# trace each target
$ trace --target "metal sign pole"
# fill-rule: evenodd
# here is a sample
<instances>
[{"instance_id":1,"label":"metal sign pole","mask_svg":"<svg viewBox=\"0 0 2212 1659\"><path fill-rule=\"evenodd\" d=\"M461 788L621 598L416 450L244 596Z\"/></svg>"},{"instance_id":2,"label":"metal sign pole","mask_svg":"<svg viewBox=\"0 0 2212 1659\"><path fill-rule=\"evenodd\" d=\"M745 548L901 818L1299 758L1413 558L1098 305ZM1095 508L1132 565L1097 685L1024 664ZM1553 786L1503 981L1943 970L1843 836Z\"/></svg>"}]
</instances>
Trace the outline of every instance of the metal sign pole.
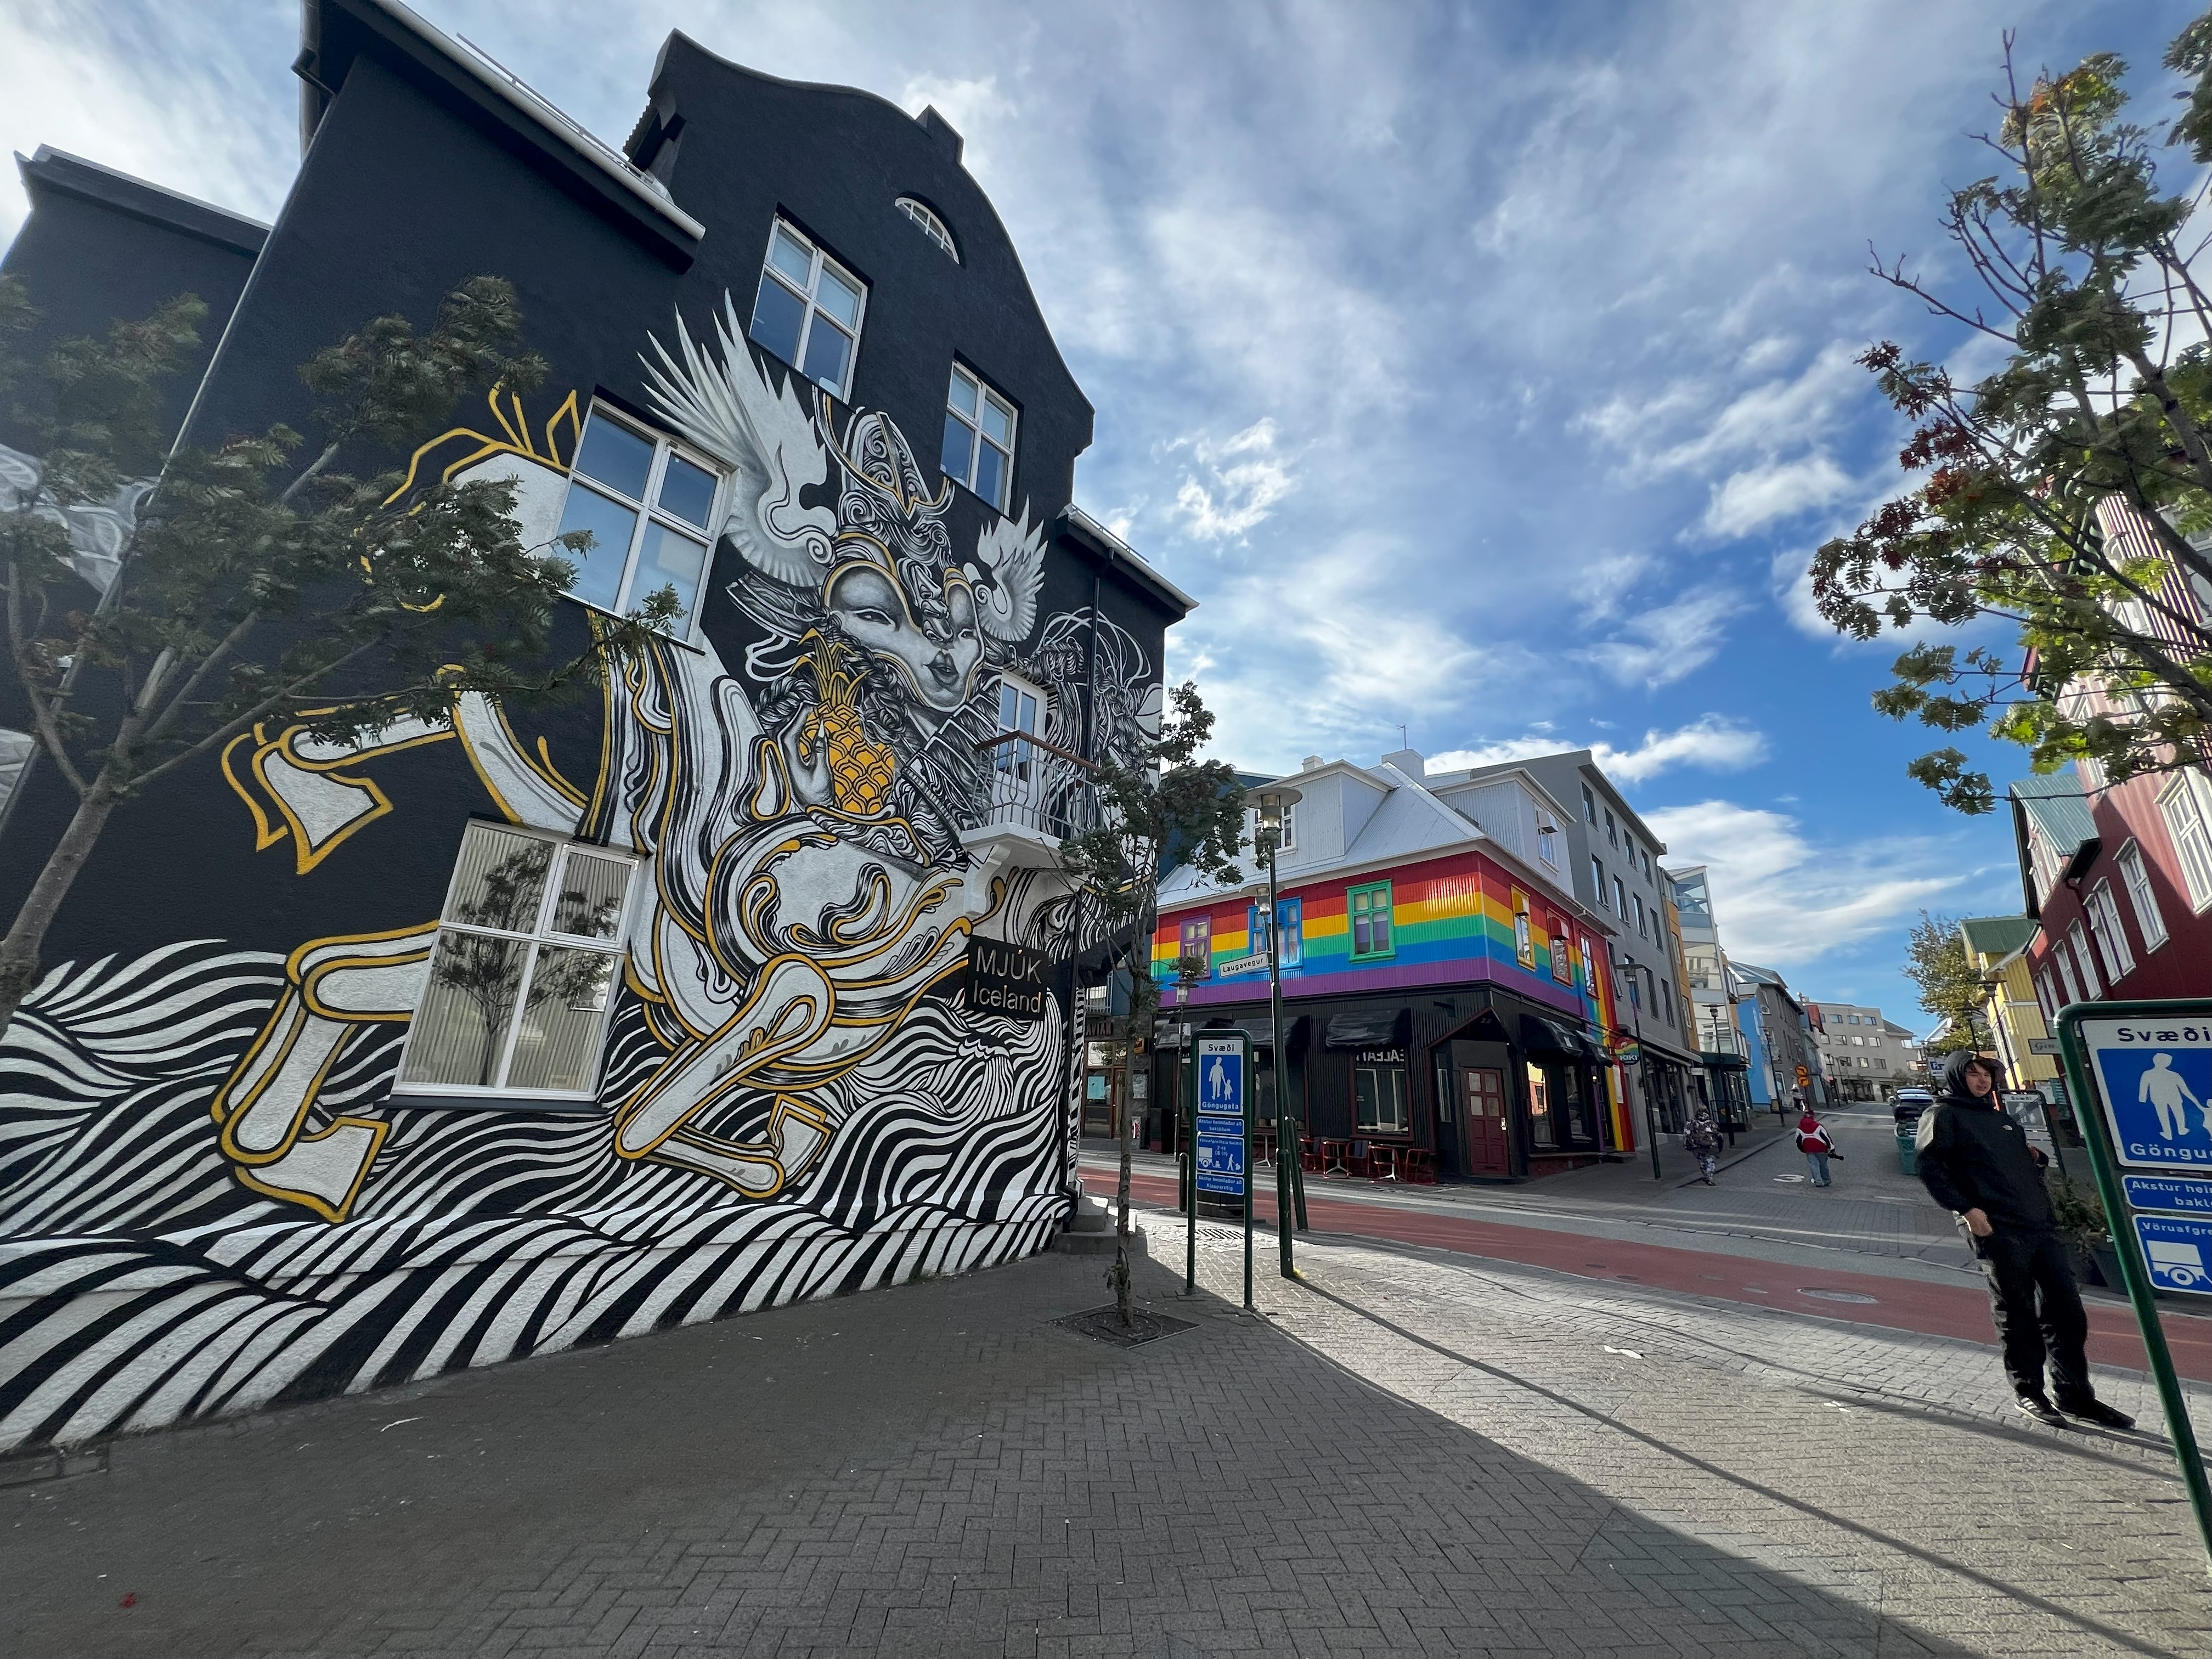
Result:
<instances>
[{"instance_id":1,"label":"metal sign pole","mask_svg":"<svg viewBox=\"0 0 2212 1659\"><path fill-rule=\"evenodd\" d=\"M1268 874L1268 943L1271 1025L1271 1073L1274 1098L1276 1173L1279 1267L1282 1278L1295 1279L1292 1173L1301 1158L1302 1136L1299 1123L1291 1109L1284 1031L1279 939L1282 919L1278 885L1275 841L1271 837L1267 843Z\"/></svg>"},{"instance_id":2,"label":"metal sign pole","mask_svg":"<svg viewBox=\"0 0 2212 1659\"><path fill-rule=\"evenodd\" d=\"M1195 1293L1195 1252L1197 1176L1196 1111L1198 1074L1195 1044L1187 1041L1185 1044L1182 1122L1184 1130L1182 1177L1183 1205L1187 1222L1185 1295Z\"/></svg>"},{"instance_id":3,"label":"metal sign pole","mask_svg":"<svg viewBox=\"0 0 2212 1659\"><path fill-rule=\"evenodd\" d=\"M2212 1565L2212 1486L2209 1486L2189 1412L2170 1353L2155 1302L2150 1273L2118 1176L2118 1157L2110 1135L2101 1079L2095 1076L2079 1028L2084 1020L2132 1019L2204 1022L2212 1013L2212 1002L2071 1004L2059 1014L2057 1024L2063 1064L2078 1127L2081 1128L2127 1291L2139 1328L2209 1563Z\"/></svg>"},{"instance_id":4,"label":"metal sign pole","mask_svg":"<svg viewBox=\"0 0 2212 1659\"><path fill-rule=\"evenodd\" d=\"M1245 1085L1243 1117L1244 1151L1243 1160L1243 1307L1249 1310L1254 1309L1253 1291L1255 1195L1250 1156L1256 1119L1256 1079L1251 1064L1251 1050L1248 1036L1243 1048Z\"/></svg>"}]
</instances>

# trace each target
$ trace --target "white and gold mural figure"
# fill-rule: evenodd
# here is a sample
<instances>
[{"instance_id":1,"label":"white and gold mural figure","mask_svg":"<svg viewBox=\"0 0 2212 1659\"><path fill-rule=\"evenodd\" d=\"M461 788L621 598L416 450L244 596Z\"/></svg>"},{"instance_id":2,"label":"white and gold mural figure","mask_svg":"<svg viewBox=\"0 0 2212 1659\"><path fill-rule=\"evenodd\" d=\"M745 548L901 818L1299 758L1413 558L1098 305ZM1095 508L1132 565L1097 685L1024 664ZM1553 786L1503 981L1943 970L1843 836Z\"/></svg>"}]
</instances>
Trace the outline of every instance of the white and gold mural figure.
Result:
<instances>
[{"instance_id":1,"label":"white and gold mural figure","mask_svg":"<svg viewBox=\"0 0 2212 1659\"><path fill-rule=\"evenodd\" d=\"M0 1099L0 1318L28 1306L17 1288L58 1296L78 1261L143 1253L147 1358L131 1359L131 1340L85 1344L58 1301L40 1382L0 1378L0 1445L80 1435L154 1408L132 1402L133 1364L153 1364L165 1318L203 1284L265 1301L163 1372L158 1418L353 1388L1037 1249L1064 1212L1066 1031L1053 1011L1042 1021L969 1012L950 985L971 937L1007 940L1065 955L1075 907L1036 869L1005 868L981 853L995 769L999 680L1009 670L1045 690L1047 744L1079 745L1095 659L1097 736L1110 750L1138 742L1159 714L1152 668L1136 641L1086 611L1040 617L1044 538L1024 515L956 547L948 483L929 489L903 434L881 413L846 409L762 370L726 304L713 343L651 341L647 386L654 413L726 469L714 571L748 641L737 665L705 633L648 650L610 677L596 775L528 743L479 697L462 707L453 729L398 728L357 749L326 753L295 730L247 734L222 757L256 842L292 879L345 867L330 861L405 818L375 776L379 758L403 749L459 743L481 785L490 816L470 835L558 865L517 878L599 885L559 1001L593 1013L581 1110L407 1110L393 1079L453 1079L441 1069L434 988L466 983L472 942L440 918L395 915L385 932L302 941L287 957L185 941L133 961L56 969L9 1036L15 1073L36 1081ZM532 541L556 531L580 425L573 398L538 435L493 403L498 433L446 434L465 441L447 477L507 477ZM475 1287L465 1310L434 1293L465 1270ZM1073 792L1079 780L1040 776L1036 790Z\"/></svg>"}]
</instances>

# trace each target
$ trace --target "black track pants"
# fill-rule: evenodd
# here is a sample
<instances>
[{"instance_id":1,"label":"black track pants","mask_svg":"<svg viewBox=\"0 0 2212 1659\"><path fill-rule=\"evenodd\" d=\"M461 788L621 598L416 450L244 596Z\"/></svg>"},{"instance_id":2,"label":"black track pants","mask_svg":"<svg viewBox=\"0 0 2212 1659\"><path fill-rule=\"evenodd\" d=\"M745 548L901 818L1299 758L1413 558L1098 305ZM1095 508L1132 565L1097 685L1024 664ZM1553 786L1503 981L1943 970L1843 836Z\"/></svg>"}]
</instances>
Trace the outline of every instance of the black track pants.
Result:
<instances>
[{"instance_id":1,"label":"black track pants","mask_svg":"<svg viewBox=\"0 0 2212 1659\"><path fill-rule=\"evenodd\" d=\"M1973 1244L1990 1287L1996 1328L2001 1341L2006 1373L2017 1395L2044 1395L2046 1344L2056 1404L2063 1410L2086 1404L2094 1399L2085 1350L2087 1324L2065 1243L2056 1231L2000 1229Z\"/></svg>"}]
</instances>

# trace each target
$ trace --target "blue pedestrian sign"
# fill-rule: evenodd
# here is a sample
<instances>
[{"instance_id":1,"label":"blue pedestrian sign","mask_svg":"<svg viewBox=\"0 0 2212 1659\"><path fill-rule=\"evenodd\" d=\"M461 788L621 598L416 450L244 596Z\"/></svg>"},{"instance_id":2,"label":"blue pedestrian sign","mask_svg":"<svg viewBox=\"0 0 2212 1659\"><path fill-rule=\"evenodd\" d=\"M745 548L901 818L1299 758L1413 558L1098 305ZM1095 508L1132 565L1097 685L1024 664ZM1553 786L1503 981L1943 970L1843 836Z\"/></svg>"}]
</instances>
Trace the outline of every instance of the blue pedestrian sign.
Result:
<instances>
[{"instance_id":1,"label":"blue pedestrian sign","mask_svg":"<svg viewBox=\"0 0 2212 1659\"><path fill-rule=\"evenodd\" d=\"M2212 1180L2187 1176L2125 1175L2121 1181L2130 1206L2139 1211L2160 1212L2212 1216Z\"/></svg>"},{"instance_id":2,"label":"blue pedestrian sign","mask_svg":"<svg viewBox=\"0 0 2212 1659\"><path fill-rule=\"evenodd\" d=\"M2193 1171L2212 1177L2212 1022L2169 1017L2146 1018L2083 1018L2078 1024L2079 1038L2095 1075L2118 1161L2127 1168Z\"/></svg>"},{"instance_id":3,"label":"blue pedestrian sign","mask_svg":"<svg viewBox=\"0 0 2212 1659\"><path fill-rule=\"evenodd\" d=\"M1194 1176L1199 1190L1242 1198L1246 1191L1247 1049L1243 1035L1239 1033L1220 1036L1199 1035L1195 1041L1196 1117Z\"/></svg>"},{"instance_id":4,"label":"blue pedestrian sign","mask_svg":"<svg viewBox=\"0 0 2212 1659\"><path fill-rule=\"evenodd\" d=\"M2212 1296L2212 1220L2138 1214L2133 1218L2154 1285L2158 1290Z\"/></svg>"},{"instance_id":5,"label":"blue pedestrian sign","mask_svg":"<svg viewBox=\"0 0 2212 1659\"><path fill-rule=\"evenodd\" d=\"M1199 1038L1199 1091L1198 1110L1201 1115L1243 1117L1245 1103L1244 1047L1242 1036L1225 1038Z\"/></svg>"}]
</instances>

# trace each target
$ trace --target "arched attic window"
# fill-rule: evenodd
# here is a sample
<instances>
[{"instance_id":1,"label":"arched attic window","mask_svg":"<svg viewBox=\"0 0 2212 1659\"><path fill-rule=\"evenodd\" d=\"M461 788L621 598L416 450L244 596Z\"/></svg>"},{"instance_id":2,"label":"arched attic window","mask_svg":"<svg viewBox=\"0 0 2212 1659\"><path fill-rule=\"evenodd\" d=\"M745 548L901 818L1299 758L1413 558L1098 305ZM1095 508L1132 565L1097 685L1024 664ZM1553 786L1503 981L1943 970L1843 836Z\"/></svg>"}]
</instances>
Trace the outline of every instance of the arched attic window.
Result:
<instances>
[{"instance_id":1,"label":"arched attic window","mask_svg":"<svg viewBox=\"0 0 2212 1659\"><path fill-rule=\"evenodd\" d=\"M939 216L927 204L912 197L900 197L895 204L956 263L960 263L960 255L949 229Z\"/></svg>"}]
</instances>

